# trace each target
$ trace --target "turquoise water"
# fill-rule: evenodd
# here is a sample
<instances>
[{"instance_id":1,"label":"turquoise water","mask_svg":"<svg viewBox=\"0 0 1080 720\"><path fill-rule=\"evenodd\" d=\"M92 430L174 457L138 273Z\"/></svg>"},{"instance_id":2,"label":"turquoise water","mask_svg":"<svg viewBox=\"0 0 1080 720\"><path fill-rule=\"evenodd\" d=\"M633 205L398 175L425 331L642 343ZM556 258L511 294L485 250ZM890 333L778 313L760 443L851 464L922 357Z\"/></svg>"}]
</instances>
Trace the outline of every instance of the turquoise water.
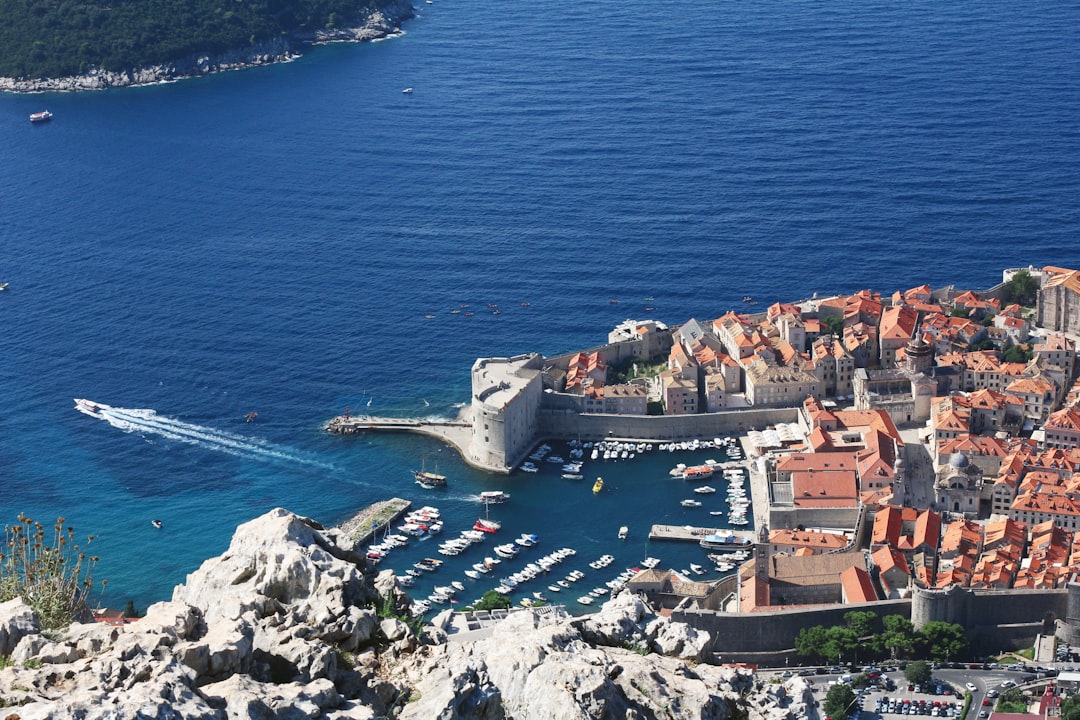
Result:
<instances>
[{"instance_id":1,"label":"turquoise water","mask_svg":"<svg viewBox=\"0 0 1080 720\"><path fill-rule=\"evenodd\" d=\"M607 551L617 556L612 572L653 553L679 568L701 554L692 547L648 548L643 537L650 523L698 520L704 511L682 510L666 470L680 458L649 458L602 471L610 489L595 498L586 486L548 475L493 477L472 470L436 441L411 436L333 437L321 427L347 406L376 414L452 416L469 395L469 368L477 355L552 354L595 344L628 315L677 322L718 317L749 294L764 303L869 287L888 293L924 283L992 286L1005 266L1076 263L1080 175L1078 3L1015 7L782 2L707 4L561 3L500 5L458 0L425 5L401 38L369 45L322 47L292 63L168 85L75 95L0 96L0 283L0 348L0 518L64 516L81 534L94 533L109 604L161 600L207 557L223 552L236 525L277 505L332 523L387 495L432 503L408 471L436 461L452 485L440 500L452 531L472 524L481 507L471 498L485 489L506 488L513 501L495 510L507 533L537 532L543 550L574 546L582 563ZM156 425L121 428L74 411L73 397L157 414ZM502 314L451 315L462 304L482 308L498 303ZM56 118L31 127L27 114L48 107ZM623 523L632 529L626 544L614 538Z\"/></svg>"}]
</instances>

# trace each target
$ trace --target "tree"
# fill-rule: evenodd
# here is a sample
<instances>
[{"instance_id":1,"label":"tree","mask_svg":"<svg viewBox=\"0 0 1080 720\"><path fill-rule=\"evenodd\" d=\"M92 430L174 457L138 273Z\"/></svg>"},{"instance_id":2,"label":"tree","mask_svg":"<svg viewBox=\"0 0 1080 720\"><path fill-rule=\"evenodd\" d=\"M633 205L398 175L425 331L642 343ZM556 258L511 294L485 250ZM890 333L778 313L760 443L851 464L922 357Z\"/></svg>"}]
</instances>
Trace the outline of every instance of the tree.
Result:
<instances>
[{"instance_id":1,"label":"tree","mask_svg":"<svg viewBox=\"0 0 1080 720\"><path fill-rule=\"evenodd\" d=\"M951 317L964 318L968 318L970 314L970 310L965 307L954 307L950 314Z\"/></svg>"},{"instance_id":2,"label":"tree","mask_svg":"<svg viewBox=\"0 0 1080 720\"><path fill-rule=\"evenodd\" d=\"M814 659L821 659L825 657L822 650L826 637L826 627L819 625L814 626L805 627L800 630L795 639L795 647L796 651L799 655L808 657Z\"/></svg>"},{"instance_id":3,"label":"tree","mask_svg":"<svg viewBox=\"0 0 1080 720\"><path fill-rule=\"evenodd\" d=\"M847 684L841 683L830 688L827 693L823 707L823 711L828 717L836 719L845 717L856 700L854 690Z\"/></svg>"},{"instance_id":4,"label":"tree","mask_svg":"<svg viewBox=\"0 0 1080 720\"><path fill-rule=\"evenodd\" d=\"M482 610L503 609L511 607L512 603L510 597L500 593L495 590L491 590L484 593L479 602L474 606L474 610Z\"/></svg>"},{"instance_id":5,"label":"tree","mask_svg":"<svg viewBox=\"0 0 1080 720\"><path fill-rule=\"evenodd\" d=\"M887 651L892 658L903 656L910 656L915 650L917 643L917 635L911 622L906 618L900 615L887 615L882 620L884 630L879 637L880 646L883 651Z\"/></svg>"},{"instance_id":6,"label":"tree","mask_svg":"<svg viewBox=\"0 0 1080 720\"><path fill-rule=\"evenodd\" d=\"M821 324L827 330L827 334L831 334L837 337L843 337L843 331L844 327L843 318L838 316L831 316L829 317L822 317L819 319Z\"/></svg>"},{"instance_id":7,"label":"tree","mask_svg":"<svg viewBox=\"0 0 1080 720\"><path fill-rule=\"evenodd\" d=\"M835 658L840 659L845 656L853 655L859 646L859 638L851 628L835 626L825 629L825 640L822 646L822 652L827 659Z\"/></svg>"},{"instance_id":8,"label":"tree","mask_svg":"<svg viewBox=\"0 0 1080 720\"><path fill-rule=\"evenodd\" d=\"M904 676L910 683L923 684L930 680L932 674L930 665L924 661L919 660L909 664L904 671Z\"/></svg>"},{"instance_id":9,"label":"tree","mask_svg":"<svg viewBox=\"0 0 1080 720\"><path fill-rule=\"evenodd\" d=\"M878 617L876 613L869 611L849 611L843 616L846 624L858 637L864 638L875 633L878 625Z\"/></svg>"},{"instance_id":10,"label":"tree","mask_svg":"<svg viewBox=\"0 0 1080 720\"><path fill-rule=\"evenodd\" d=\"M1080 695L1073 695L1066 698L1060 704L1061 720L1080 720Z\"/></svg>"},{"instance_id":11,"label":"tree","mask_svg":"<svg viewBox=\"0 0 1080 720\"><path fill-rule=\"evenodd\" d=\"M937 621L930 621L922 628L921 633L928 645L930 657L936 660L951 660L960 656L967 651L970 644L962 626L956 624Z\"/></svg>"},{"instance_id":12,"label":"tree","mask_svg":"<svg viewBox=\"0 0 1080 720\"><path fill-rule=\"evenodd\" d=\"M1026 306L1035 305L1039 288L1039 282L1026 270L1020 270L1010 280L1006 282L1003 289L1006 300Z\"/></svg>"},{"instance_id":13,"label":"tree","mask_svg":"<svg viewBox=\"0 0 1080 720\"><path fill-rule=\"evenodd\" d=\"M123 612L122 615L125 618L139 618L140 614L136 608L132 599L128 599Z\"/></svg>"},{"instance_id":14,"label":"tree","mask_svg":"<svg viewBox=\"0 0 1080 720\"><path fill-rule=\"evenodd\" d=\"M1011 345L1002 353L1002 358L1004 362L1013 363L1026 363L1030 361L1033 355L1033 351L1027 350L1023 345Z\"/></svg>"}]
</instances>

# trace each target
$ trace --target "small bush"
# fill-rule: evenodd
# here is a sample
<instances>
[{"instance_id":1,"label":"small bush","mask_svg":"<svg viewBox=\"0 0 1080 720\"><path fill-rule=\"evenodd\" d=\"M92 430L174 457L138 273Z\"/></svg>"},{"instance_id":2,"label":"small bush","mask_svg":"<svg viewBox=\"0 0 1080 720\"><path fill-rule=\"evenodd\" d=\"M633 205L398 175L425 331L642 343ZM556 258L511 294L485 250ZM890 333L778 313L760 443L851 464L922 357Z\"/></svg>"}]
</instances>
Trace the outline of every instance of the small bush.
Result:
<instances>
[{"instance_id":1,"label":"small bush","mask_svg":"<svg viewBox=\"0 0 1080 720\"><path fill-rule=\"evenodd\" d=\"M0 603L20 597L37 613L43 629L57 629L69 625L73 619L89 617L89 598L93 585L92 572L98 556L88 555L74 541L74 529L64 526L64 518L58 518L47 538L45 526L20 514L16 525L5 526L4 547L0 549ZM87 544L93 541L93 536L88 536Z\"/></svg>"}]
</instances>

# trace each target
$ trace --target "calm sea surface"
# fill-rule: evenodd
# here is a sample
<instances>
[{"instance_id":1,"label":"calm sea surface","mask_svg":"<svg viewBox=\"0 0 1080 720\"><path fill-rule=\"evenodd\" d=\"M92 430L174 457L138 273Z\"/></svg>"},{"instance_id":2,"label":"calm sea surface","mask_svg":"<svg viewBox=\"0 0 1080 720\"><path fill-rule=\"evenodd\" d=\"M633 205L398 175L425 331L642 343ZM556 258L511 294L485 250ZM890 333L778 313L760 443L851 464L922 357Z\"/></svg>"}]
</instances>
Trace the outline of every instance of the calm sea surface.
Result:
<instances>
[{"instance_id":1,"label":"calm sea surface","mask_svg":"<svg viewBox=\"0 0 1080 720\"><path fill-rule=\"evenodd\" d=\"M11 284L0 296L0 519L63 517L82 534L93 533L108 604L162 600L205 558L223 551L236 525L278 505L334 524L373 500L395 495L443 507L449 534L470 525L479 514L478 491L505 487L514 497L491 514L505 522L501 536L537 532L543 549L576 547L575 568L607 551L617 556L610 574L651 554L678 568L703 557L697 548L646 545L651 522L706 522L706 512L678 507L687 489L666 477L669 466L717 453L586 467L587 481L573 483L554 473L493 477L469 469L439 443L413 436L333 438L320 427L347 406L376 414L451 415L468 397L468 369L475 357L535 350L550 354L597 343L625 317L712 320L751 294L762 303L870 287L885 293L923 283L990 287L1006 266L1080 263L1080 5L1074 1L1028 5L769 1L717 3L489 3L476 0L434 0L397 40L321 48L292 63L161 86L72 95L0 96L0 280ZM73 410L74 396L148 413L128 427L110 425ZM451 477L447 494L424 493L408 474L423 461ZM457 578L490 544L441 572L440 583ZM400 569L432 550L415 546L390 563ZM56 115L51 124L31 127L26 115L46 107ZM609 489L595 498L586 483L602 471ZM622 523L632 528L628 542L614 540ZM471 304L474 317L449 312Z\"/></svg>"}]
</instances>

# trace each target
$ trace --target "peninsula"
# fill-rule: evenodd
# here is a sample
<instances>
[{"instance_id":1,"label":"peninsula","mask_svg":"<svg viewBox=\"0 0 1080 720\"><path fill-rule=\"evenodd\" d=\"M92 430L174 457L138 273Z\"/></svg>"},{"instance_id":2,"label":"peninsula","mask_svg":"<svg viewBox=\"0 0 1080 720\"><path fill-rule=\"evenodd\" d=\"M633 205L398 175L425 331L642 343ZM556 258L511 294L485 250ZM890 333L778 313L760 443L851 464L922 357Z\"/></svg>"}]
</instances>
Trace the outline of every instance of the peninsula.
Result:
<instances>
[{"instance_id":1,"label":"peninsula","mask_svg":"<svg viewBox=\"0 0 1080 720\"><path fill-rule=\"evenodd\" d=\"M292 3L234 3L224 8L209 0L183 0L169 4L123 3L106 6L50 2L28 5L7 0L0 2L0 91L31 93L36 92L92 90L166 82L218 72L290 60L300 55L304 47L316 44L371 41L399 34L402 22L415 16L413 6L406 0L371 0L365 4L352 0L302 0Z\"/></svg>"},{"instance_id":2,"label":"peninsula","mask_svg":"<svg viewBox=\"0 0 1080 720\"><path fill-rule=\"evenodd\" d=\"M837 625L851 605L880 615L903 614L917 629L940 620L961 627L976 653L1038 645L1040 661L1052 654L1053 638L1080 645L1080 633L1069 621L1080 601L1080 385L1076 349L1080 333L1080 270L1050 266L1006 269L1001 283L987 289L919 286L887 295L868 289L845 295L775 303L758 312L751 301L710 321L689 320L672 329L657 321L628 320L612 330L604 344L554 357L532 354L478 360L473 364L471 403L454 422L338 416L327 427L332 432L406 431L438 436L458 449L468 464L496 473L535 472L545 444L580 455L576 467L645 451L741 444L729 462L706 468L703 479L719 467L748 482L753 508L754 556L711 583L688 582L685 574L659 570L633 577L626 585L675 619L712 635L711 650L745 662L786 663L800 627Z\"/></svg>"}]
</instances>

